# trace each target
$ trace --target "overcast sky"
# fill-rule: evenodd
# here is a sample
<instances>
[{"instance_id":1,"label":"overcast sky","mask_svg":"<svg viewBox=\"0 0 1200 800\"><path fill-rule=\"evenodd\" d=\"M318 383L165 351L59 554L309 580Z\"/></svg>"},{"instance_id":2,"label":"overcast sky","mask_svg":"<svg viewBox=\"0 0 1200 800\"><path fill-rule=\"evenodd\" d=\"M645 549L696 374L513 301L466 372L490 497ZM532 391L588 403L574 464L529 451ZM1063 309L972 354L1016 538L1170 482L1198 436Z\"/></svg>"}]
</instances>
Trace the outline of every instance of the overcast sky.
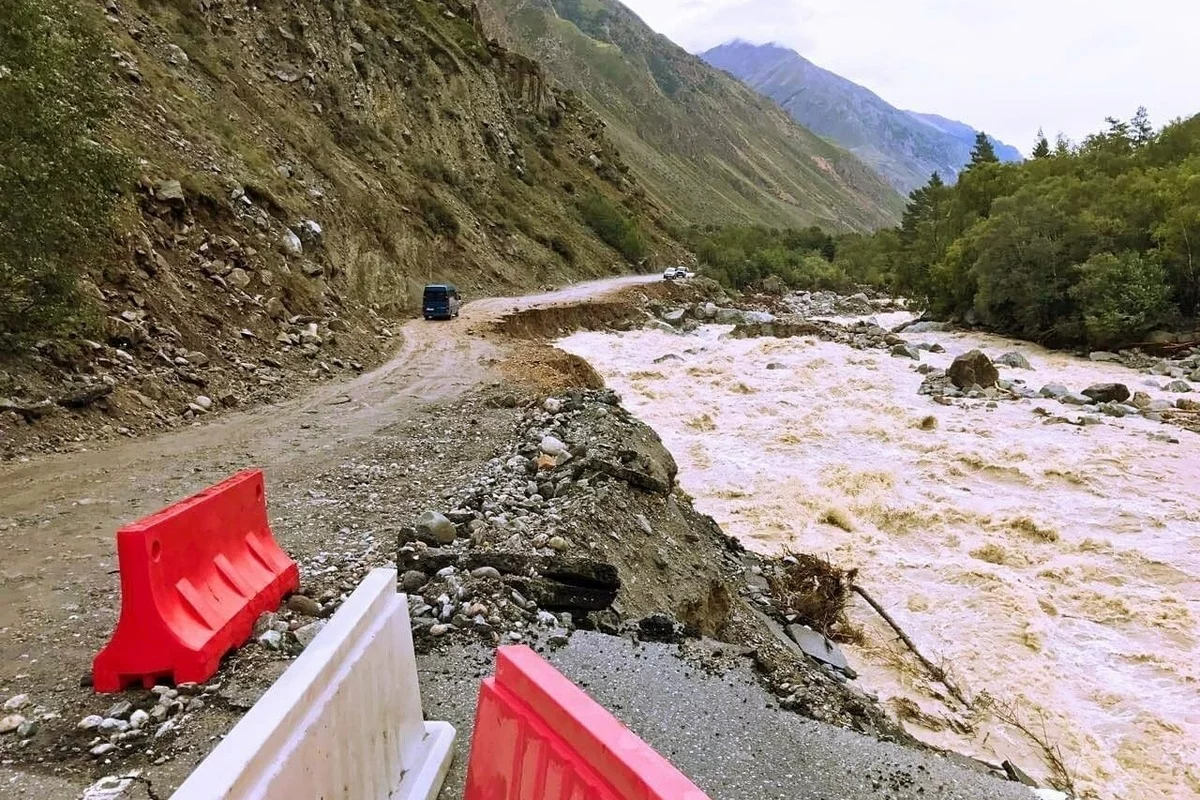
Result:
<instances>
[{"instance_id":1,"label":"overcast sky","mask_svg":"<svg viewBox=\"0 0 1200 800\"><path fill-rule=\"evenodd\" d=\"M694 53L737 37L757 43L780 42L820 65L873 90L896 107L939 114L964 121L1028 152L1040 126L1052 140L1059 130L1076 140L1102 127L1105 116L1131 117L1138 105L1146 105L1156 126L1175 118L1200 112L1200 0L846 0L623 0L651 26Z\"/></svg>"}]
</instances>

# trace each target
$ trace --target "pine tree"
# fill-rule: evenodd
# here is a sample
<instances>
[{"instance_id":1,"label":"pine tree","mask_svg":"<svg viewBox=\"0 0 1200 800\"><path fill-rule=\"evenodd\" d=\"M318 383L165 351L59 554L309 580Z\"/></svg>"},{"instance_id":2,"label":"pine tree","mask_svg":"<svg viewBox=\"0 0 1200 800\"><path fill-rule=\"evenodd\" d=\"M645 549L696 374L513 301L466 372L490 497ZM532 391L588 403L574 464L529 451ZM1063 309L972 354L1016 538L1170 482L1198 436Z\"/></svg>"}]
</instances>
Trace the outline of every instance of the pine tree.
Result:
<instances>
[{"instance_id":1,"label":"pine tree","mask_svg":"<svg viewBox=\"0 0 1200 800\"><path fill-rule=\"evenodd\" d=\"M1134 144L1138 147L1144 146L1152 139L1154 131L1149 116L1148 112L1145 106L1139 106L1134 116L1130 122L1130 127Z\"/></svg>"},{"instance_id":2,"label":"pine tree","mask_svg":"<svg viewBox=\"0 0 1200 800\"><path fill-rule=\"evenodd\" d=\"M1042 129L1038 128L1037 141L1031 155L1035 159L1041 159L1048 158L1051 154L1050 144Z\"/></svg>"},{"instance_id":3,"label":"pine tree","mask_svg":"<svg viewBox=\"0 0 1200 800\"><path fill-rule=\"evenodd\" d=\"M971 154L971 160L969 166L973 166L984 163L995 163L999 160L990 139L986 133L980 132L977 134L974 148Z\"/></svg>"}]
</instances>

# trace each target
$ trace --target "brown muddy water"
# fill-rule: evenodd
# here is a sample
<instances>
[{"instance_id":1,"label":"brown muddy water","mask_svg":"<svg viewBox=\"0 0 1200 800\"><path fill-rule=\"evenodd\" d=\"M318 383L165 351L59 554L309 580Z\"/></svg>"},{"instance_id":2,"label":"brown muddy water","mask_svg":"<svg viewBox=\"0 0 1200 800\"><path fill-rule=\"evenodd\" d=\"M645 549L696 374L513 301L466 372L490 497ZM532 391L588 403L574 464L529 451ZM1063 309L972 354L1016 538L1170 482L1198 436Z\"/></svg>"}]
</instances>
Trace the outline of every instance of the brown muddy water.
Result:
<instances>
[{"instance_id":1,"label":"brown muddy water","mask_svg":"<svg viewBox=\"0 0 1200 800\"><path fill-rule=\"evenodd\" d=\"M1043 781L1049 774L1039 745L1001 718L1011 713L1037 737L1059 748L1082 796L1129 799L1200 798L1200 436L1139 418L1105 419L1093 427L1047 424L1033 409L1077 417L1080 412L1048 400L962 401L945 408L916 393L922 381L912 361L810 338L732 340L724 326L708 326L686 337L657 331L575 334L558 345L588 360L640 418L655 428L679 461L681 485L730 533L760 553L802 550L860 570L860 581L924 650L944 665L971 697L988 696L1007 712L966 711L949 700L867 606L858 600L850 615L865 636L863 645L846 647L861 684L907 718L906 727L926 742L996 762L1009 758ZM1025 354L1035 370L1001 368L1002 378L1023 380L1034 389L1057 382L1077 391L1095 382L1120 382L1164 400L1177 397L1144 385L1147 377L1116 364L1101 364L984 334L934 333L908 335L909 342L940 343L948 352L921 356L940 369L964 351L978 347L993 357L1013 349ZM905 317L886 314L879 322L890 326Z\"/></svg>"}]
</instances>

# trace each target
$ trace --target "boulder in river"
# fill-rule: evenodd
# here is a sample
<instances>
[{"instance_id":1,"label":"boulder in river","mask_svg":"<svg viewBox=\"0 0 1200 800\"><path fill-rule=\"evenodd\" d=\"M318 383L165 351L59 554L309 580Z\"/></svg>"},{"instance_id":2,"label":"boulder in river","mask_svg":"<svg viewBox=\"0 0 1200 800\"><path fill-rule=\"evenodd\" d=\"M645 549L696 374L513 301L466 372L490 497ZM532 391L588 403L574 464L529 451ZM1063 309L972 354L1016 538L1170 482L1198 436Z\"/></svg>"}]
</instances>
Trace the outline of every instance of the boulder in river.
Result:
<instances>
[{"instance_id":1,"label":"boulder in river","mask_svg":"<svg viewBox=\"0 0 1200 800\"><path fill-rule=\"evenodd\" d=\"M952 326L948 323L944 322L930 321L920 321L898 328L894 332L906 332L911 334L922 333L945 332L951 330Z\"/></svg>"},{"instance_id":2,"label":"boulder in river","mask_svg":"<svg viewBox=\"0 0 1200 800\"><path fill-rule=\"evenodd\" d=\"M1058 398L1064 404L1080 406L1090 405L1095 402L1091 397L1085 394L1077 392L1070 392Z\"/></svg>"},{"instance_id":3,"label":"boulder in river","mask_svg":"<svg viewBox=\"0 0 1200 800\"><path fill-rule=\"evenodd\" d=\"M1167 391L1182 393L1189 392L1192 390L1191 384L1183 380L1174 380L1165 387Z\"/></svg>"},{"instance_id":4,"label":"boulder in river","mask_svg":"<svg viewBox=\"0 0 1200 800\"><path fill-rule=\"evenodd\" d=\"M905 343L898 343L891 349L891 356L906 358L919 361L920 359L920 353L918 349Z\"/></svg>"},{"instance_id":5,"label":"boulder in river","mask_svg":"<svg viewBox=\"0 0 1200 800\"><path fill-rule=\"evenodd\" d=\"M994 363L1010 367L1029 370L1033 369L1027 358L1023 355L1015 351L1010 351L999 356Z\"/></svg>"},{"instance_id":6,"label":"boulder in river","mask_svg":"<svg viewBox=\"0 0 1200 800\"><path fill-rule=\"evenodd\" d=\"M1126 385L1118 383L1098 383L1084 389L1082 393L1096 402L1101 403L1115 402L1120 403L1130 399L1131 393Z\"/></svg>"},{"instance_id":7,"label":"boulder in river","mask_svg":"<svg viewBox=\"0 0 1200 800\"><path fill-rule=\"evenodd\" d=\"M994 387L999 377L999 373L986 354L979 350L973 350L955 358L947 372L948 377L955 386L960 389L966 389L976 385L982 388Z\"/></svg>"}]
</instances>

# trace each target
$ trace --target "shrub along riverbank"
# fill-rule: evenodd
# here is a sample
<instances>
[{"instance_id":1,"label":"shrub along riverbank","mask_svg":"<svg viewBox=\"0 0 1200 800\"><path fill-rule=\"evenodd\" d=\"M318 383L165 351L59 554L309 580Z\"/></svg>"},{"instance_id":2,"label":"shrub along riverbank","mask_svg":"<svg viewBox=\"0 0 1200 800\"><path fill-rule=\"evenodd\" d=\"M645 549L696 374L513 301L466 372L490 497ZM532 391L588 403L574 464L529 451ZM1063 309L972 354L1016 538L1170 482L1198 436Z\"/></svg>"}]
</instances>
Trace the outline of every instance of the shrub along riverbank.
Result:
<instances>
[{"instance_id":1,"label":"shrub along riverbank","mask_svg":"<svg viewBox=\"0 0 1200 800\"><path fill-rule=\"evenodd\" d=\"M966 318L997 331L1056 346L1112 347L1137 342L1152 330L1195 318L1200 306L1200 115L1153 130L1143 109L1128 122L1110 118L1108 128L1074 145L1061 138L1055 147L1041 137L1030 160L1015 164L1000 164L986 139L979 140L971 163L952 187L935 174L927 185L911 193L901 227L864 235L829 236L818 230L782 231L762 228L690 229L688 240L714 278L739 289L774 276L793 288L842 289L854 284L871 284L918 300L937 316Z\"/></svg>"}]
</instances>

